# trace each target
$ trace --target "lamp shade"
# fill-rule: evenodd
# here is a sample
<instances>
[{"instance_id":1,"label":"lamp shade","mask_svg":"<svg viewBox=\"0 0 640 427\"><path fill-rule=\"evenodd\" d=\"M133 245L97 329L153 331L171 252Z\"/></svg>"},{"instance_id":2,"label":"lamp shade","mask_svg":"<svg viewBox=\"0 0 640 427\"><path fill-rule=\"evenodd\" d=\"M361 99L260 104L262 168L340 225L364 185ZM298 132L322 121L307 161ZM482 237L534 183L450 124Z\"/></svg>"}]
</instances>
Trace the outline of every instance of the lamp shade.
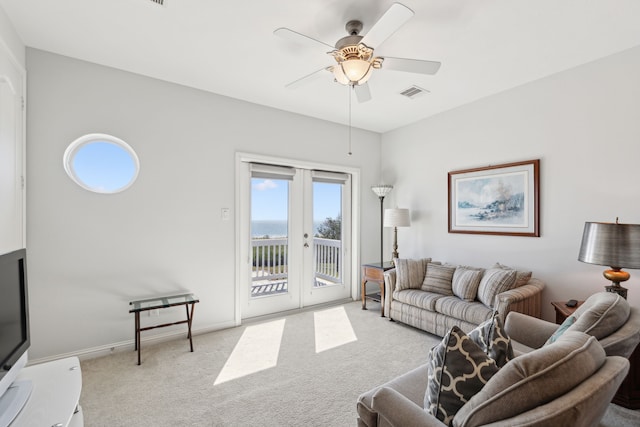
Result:
<instances>
[{"instance_id":1,"label":"lamp shade","mask_svg":"<svg viewBox=\"0 0 640 427\"><path fill-rule=\"evenodd\" d=\"M371 70L371 63L367 61L360 59L349 59L340 63L344 75L348 78L351 83L356 83L360 84L365 82L369 78Z\"/></svg>"},{"instance_id":2,"label":"lamp shade","mask_svg":"<svg viewBox=\"0 0 640 427\"><path fill-rule=\"evenodd\" d=\"M349 78L346 76L340 64L333 66L329 69L333 72L334 77L338 83L345 85L351 84L350 83Z\"/></svg>"},{"instance_id":3,"label":"lamp shade","mask_svg":"<svg viewBox=\"0 0 640 427\"><path fill-rule=\"evenodd\" d=\"M379 185L375 185L371 187L371 190L379 197L385 197L393 188L393 186L389 185L381 184Z\"/></svg>"},{"instance_id":4,"label":"lamp shade","mask_svg":"<svg viewBox=\"0 0 640 427\"><path fill-rule=\"evenodd\" d=\"M603 223L595 222L586 222L585 225L578 260L587 263L620 268L640 269L640 225L636 224Z\"/></svg>"},{"instance_id":5,"label":"lamp shade","mask_svg":"<svg viewBox=\"0 0 640 427\"><path fill-rule=\"evenodd\" d=\"M406 227L410 226L410 214L409 209L404 209L396 208L394 209L385 209L383 223L385 227Z\"/></svg>"}]
</instances>

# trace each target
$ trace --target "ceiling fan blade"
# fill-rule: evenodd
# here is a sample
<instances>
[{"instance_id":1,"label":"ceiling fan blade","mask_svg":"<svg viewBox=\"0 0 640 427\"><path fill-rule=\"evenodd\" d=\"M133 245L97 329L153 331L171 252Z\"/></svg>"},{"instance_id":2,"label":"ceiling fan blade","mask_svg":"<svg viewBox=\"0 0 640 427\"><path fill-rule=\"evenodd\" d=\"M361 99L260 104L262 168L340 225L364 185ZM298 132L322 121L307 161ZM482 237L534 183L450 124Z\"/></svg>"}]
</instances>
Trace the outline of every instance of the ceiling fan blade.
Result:
<instances>
[{"instance_id":1,"label":"ceiling fan blade","mask_svg":"<svg viewBox=\"0 0 640 427\"><path fill-rule=\"evenodd\" d=\"M309 83L320 78L330 75L330 73L326 73L328 67L324 67L300 78L285 85L286 88L291 89L295 89L299 87Z\"/></svg>"},{"instance_id":2,"label":"ceiling fan blade","mask_svg":"<svg viewBox=\"0 0 640 427\"><path fill-rule=\"evenodd\" d=\"M384 57L383 68L413 73L432 75L438 71L441 65L441 62L423 60L402 58Z\"/></svg>"},{"instance_id":3,"label":"ceiling fan blade","mask_svg":"<svg viewBox=\"0 0 640 427\"><path fill-rule=\"evenodd\" d=\"M373 26L360 42L369 47L377 48L389 37L394 33L412 17L413 17L414 13L411 9L399 3L394 3Z\"/></svg>"},{"instance_id":4,"label":"ceiling fan blade","mask_svg":"<svg viewBox=\"0 0 640 427\"><path fill-rule=\"evenodd\" d=\"M359 103L363 103L368 101L372 99L371 93L370 90L368 83L365 82L364 84L360 85L356 85L355 84L354 89L356 96L356 97Z\"/></svg>"},{"instance_id":5,"label":"ceiling fan blade","mask_svg":"<svg viewBox=\"0 0 640 427\"><path fill-rule=\"evenodd\" d=\"M334 46L328 44L292 30L287 28L282 27L277 29L273 33L275 35L294 42L316 49L320 48L326 51L326 49L335 50Z\"/></svg>"}]
</instances>

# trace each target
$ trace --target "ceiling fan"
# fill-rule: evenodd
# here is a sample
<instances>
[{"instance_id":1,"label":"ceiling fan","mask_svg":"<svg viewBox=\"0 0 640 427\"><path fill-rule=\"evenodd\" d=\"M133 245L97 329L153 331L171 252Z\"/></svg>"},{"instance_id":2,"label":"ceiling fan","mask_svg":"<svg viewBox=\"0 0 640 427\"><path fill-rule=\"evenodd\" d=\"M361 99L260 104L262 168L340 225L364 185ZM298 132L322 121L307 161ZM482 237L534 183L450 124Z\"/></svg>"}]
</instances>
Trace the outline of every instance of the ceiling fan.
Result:
<instances>
[{"instance_id":1,"label":"ceiling fan","mask_svg":"<svg viewBox=\"0 0 640 427\"><path fill-rule=\"evenodd\" d=\"M373 71L381 68L414 73L432 75L436 73L440 67L440 62L415 59L400 58L384 56L374 56L374 48L378 48L384 41L394 33L414 15L414 11L399 3L394 3L371 28L365 36L359 34L363 27L362 21L354 20L347 22L345 28L349 35L338 40L334 46L297 32L287 28L279 28L274 31L275 35L313 48L332 49L327 53L333 56L335 63L289 83L286 87L292 88L324 75L328 72L332 73L335 81L341 84L352 86L359 102L365 102L371 99L371 94L367 83Z\"/></svg>"}]
</instances>

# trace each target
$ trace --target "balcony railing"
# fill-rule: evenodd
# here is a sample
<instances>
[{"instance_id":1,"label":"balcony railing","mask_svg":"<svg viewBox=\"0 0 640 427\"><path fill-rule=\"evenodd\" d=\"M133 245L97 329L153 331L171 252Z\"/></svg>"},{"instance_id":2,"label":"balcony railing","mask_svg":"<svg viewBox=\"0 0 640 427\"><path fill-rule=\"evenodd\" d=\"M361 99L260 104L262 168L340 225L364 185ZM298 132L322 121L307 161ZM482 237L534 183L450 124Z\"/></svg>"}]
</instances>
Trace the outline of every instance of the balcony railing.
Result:
<instances>
[{"instance_id":1,"label":"balcony railing","mask_svg":"<svg viewBox=\"0 0 640 427\"><path fill-rule=\"evenodd\" d=\"M273 239L252 239L252 296L259 296L285 292L288 290L288 240L284 238L277 238ZM340 240L320 238L313 238L314 260L314 287L324 286L342 283L342 245Z\"/></svg>"}]
</instances>

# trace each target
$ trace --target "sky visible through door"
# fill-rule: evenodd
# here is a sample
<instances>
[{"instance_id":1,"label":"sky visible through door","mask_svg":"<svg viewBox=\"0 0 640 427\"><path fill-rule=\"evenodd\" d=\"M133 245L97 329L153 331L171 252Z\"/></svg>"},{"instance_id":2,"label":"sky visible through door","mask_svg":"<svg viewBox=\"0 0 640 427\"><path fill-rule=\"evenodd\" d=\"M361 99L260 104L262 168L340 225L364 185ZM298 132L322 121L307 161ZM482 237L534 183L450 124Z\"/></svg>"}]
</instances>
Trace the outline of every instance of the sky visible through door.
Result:
<instances>
[{"instance_id":1,"label":"sky visible through door","mask_svg":"<svg viewBox=\"0 0 640 427\"><path fill-rule=\"evenodd\" d=\"M252 208L251 219L252 237L278 237L287 235L288 181L270 179L252 178L251 204ZM335 184L315 182L313 186L313 211L314 227L313 234L315 235L319 226L328 218L335 219L341 215L341 185Z\"/></svg>"}]
</instances>

